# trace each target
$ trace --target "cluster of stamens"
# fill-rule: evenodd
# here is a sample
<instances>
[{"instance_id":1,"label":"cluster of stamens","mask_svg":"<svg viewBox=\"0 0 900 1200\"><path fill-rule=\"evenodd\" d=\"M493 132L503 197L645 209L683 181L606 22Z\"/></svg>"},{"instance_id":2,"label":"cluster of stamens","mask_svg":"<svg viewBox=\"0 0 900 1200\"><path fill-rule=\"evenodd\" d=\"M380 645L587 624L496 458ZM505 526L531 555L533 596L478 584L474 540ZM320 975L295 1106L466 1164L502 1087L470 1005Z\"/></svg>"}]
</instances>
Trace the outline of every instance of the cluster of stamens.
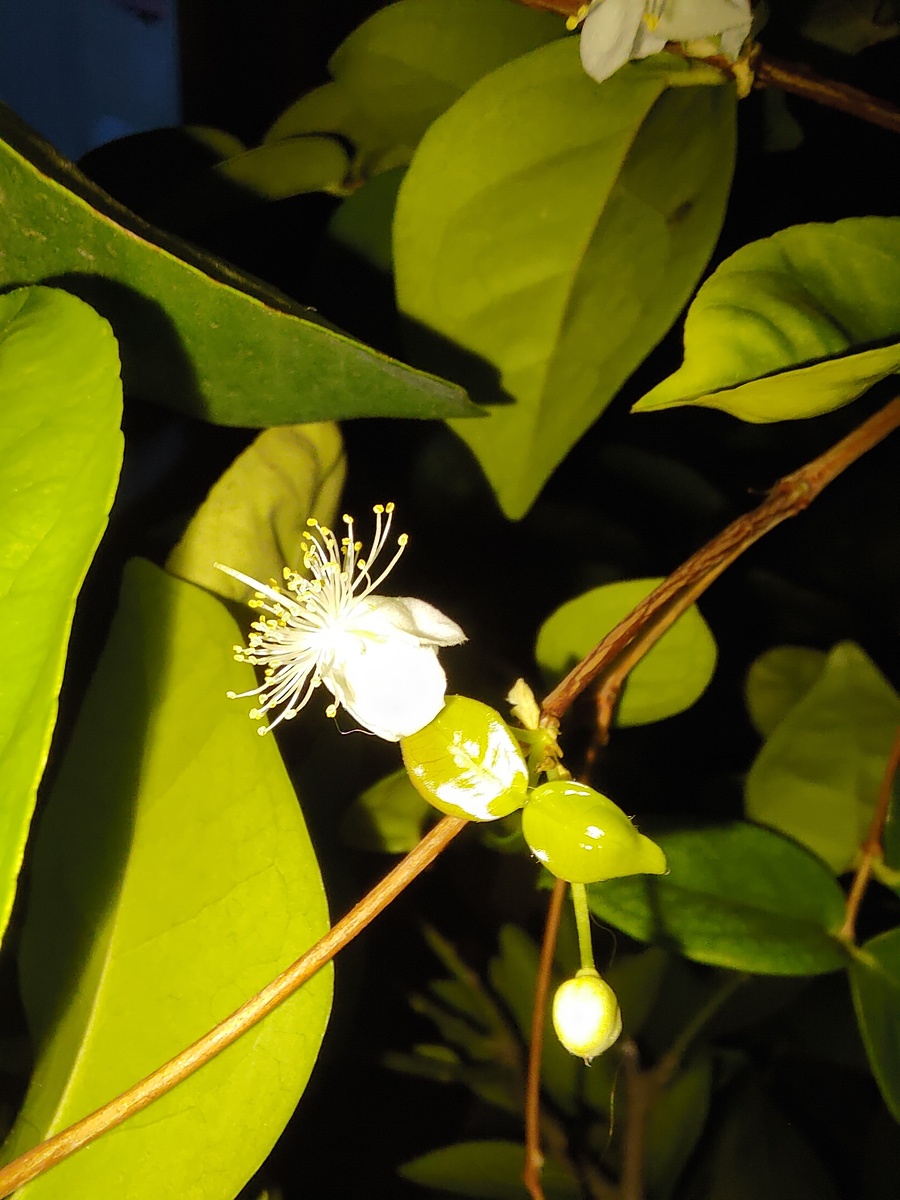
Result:
<instances>
[{"instance_id":1,"label":"cluster of stamens","mask_svg":"<svg viewBox=\"0 0 900 1200\"><path fill-rule=\"evenodd\" d=\"M272 579L267 585L219 563L217 567L256 590L248 605L267 614L252 623L247 646L234 646L236 661L264 667L263 684L249 692L228 694L229 698L258 697L259 702L249 715L257 720L283 705L277 716L257 732L266 734L283 720L293 719L306 704L333 663L337 635L347 631L347 618L386 578L405 549L409 537L405 533L398 536L396 553L375 578L371 572L388 541L395 505L375 505L376 526L369 556L359 557L363 544L355 539L353 518L344 514L345 535L339 540L331 529L310 518L307 529L303 534L303 564L308 576L284 567L282 582ZM337 706L331 705L326 712L333 716Z\"/></svg>"}]
</instances>

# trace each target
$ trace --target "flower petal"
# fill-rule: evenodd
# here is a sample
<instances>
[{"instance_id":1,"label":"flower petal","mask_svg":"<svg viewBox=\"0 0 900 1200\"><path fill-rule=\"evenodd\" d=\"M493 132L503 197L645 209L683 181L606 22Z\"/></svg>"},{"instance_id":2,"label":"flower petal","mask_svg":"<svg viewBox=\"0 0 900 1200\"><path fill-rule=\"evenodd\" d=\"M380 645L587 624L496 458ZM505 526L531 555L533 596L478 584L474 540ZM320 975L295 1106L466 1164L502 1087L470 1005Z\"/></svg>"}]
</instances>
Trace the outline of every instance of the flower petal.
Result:
<instances>
[{"instance_id":1,"label":"flower petal","mask_svg":"<svg viewBox=\"0 0 900 1200\"><path fill-rule=\"evenodd\" d=\"M580 40L580 54L583 67L588 75L601 82L610 76L633 56L640 32L643 28L644 0L602 0L585 17Z\"/></svg>"},{"instance_id":2,"label":"flower petal","mask_svg":"<svg viewBox=\"0 0 900 1200\"><path fill-rule=\"evenodd\" d=\"M446 646L460 644L467 640L461 628L447 616L431 605L415 597L393 597L369 596L354 611L349 623L354 632L380 638L396 637L398 633L411 636L421 643L430 646Z\"/></svg>"},{"instance_id":3,"label":"flower petal","mask_svg":"<svg viewBox=\"0 0 900 1200\"><path fill-rule=\"evenodd\" d=\"M342 654L321 679L337 700L365 729L386 740L393 741L417 732L431 721L445 705L446 678L434 648L411 638L395 636L389 640L347 635Z\"/></svg>"},{"instance_id":4,"label":"flower petal","mask_svg":"<svg viewBox=\"0 0 900 1200\"><path fill-rule=\"evenodd\" d=\"M681 42L713 37L729 32L732 45L739 36L738 49L749 33L752 20L752 14L748 0L666 0L656 32L666 40Z\"/></svg>"}]
</instances>

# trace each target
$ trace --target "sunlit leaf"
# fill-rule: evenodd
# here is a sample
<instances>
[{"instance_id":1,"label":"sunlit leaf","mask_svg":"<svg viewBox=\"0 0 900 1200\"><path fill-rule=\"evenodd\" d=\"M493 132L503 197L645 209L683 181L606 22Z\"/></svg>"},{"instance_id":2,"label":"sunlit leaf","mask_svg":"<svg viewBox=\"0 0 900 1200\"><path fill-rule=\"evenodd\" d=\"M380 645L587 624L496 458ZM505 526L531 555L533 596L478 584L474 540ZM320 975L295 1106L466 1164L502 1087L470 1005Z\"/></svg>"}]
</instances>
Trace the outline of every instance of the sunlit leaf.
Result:
<instances>
[{"instance_id":1,"label":"sunlit leaf","mask_svg":"<svg viewBox=\"0 0 900 1200\"><path fill-rule=\"evenodd\" d=\"M342 443L338 428L330 423L279 427L266 430L237 458L214 485L165 563L168 571L232 601L246 602L253 590L214 567L218 561L264 583L271 578L281 580L283 568L299 569L302 563L302 535L311 516L330 526L333 520L345 474Z\"/></svg>"},{"instance_id":2,"label":"sunlit leaf","mask_svg":"<svg viewBox=\"0 0 900 1200\"><path fill-rule=\"evenodd\" d=\"M4 252L0 262L0 286L49 281L87 300L110 321L120 345L127 392L224 425L254 426L368 415L432 417L464 414L472 409L457 387L416 372L333 329L314 312L248 275L146 224L101 191L7 109L0 111L0 170L5 194L0 221Z\"/></svg>"},{"instance_id":3,"label":"sunlit leaf","mask_svg":"<svg viewBox=\"0 0 900 1200\"><path fill-rule=\"evenodd\" d=\"M779 646L766 651L752 663L745 685L745 694L750 717L755 727L763 737L768 737L791 708L806 694L822 673L826 663L826 655L821 651L795 646Z\"/></svg>"},{"instance_id":4,"label":"sunlit leaf","mask_svg":"<svg viewBox=\"0 0 900 1200\"><path fill-rule=\"evenodd\" d=\"M306 136L290 138L248 149L224 160L211 169L214 175L259 196L269 199L282 199L307 192L329 190L342 184L350 165L346 151L337 140L329 137Z\"/></svg>"},{"instance_id":5,"label":"sunlit leaf","mask_svg":"<svg viewBox=\"0 0 900 1200\"><path fill-rule=\"evenodd\" d=\"M521 1178L525 1154L524 1146L510 1142L484 1141L462 1143L441 1148L405 1164L399 1170L403 1177L426 1187L483 1200L527 1200L529 1194ZM548 1157L544 1163L541 1178L546 1200L580 1200L582 1191L576 1179L565 1167Z\"/></svg>"},{"instance_id":6,"label":"sunlit leaf","mask_svg":"<svg viewBox=\"0 0 900 1200\"><path fill-rule=\"evenodd\" d=\"M843 921L844 895L828 869L799 846L771 831L736 821L728 825L656 835L669 864L669 874L614 880L588 886L589 903L595 915L639 940L664 945L697 962L760 974L811 975L838 969L846 963L846 956L835 936Z\"/></svg>"},{"instance_id":7,"label":"sunlit leaf","mask_svg":"<svg viewBox=\"0 0 900 1200\"><path fill-rule=\"evenodd\" d=\"M116 344L108 324L78 299L47 288L27 288L0 297L0 611L4 640L3 680L0 701L0 937L9 919L37 789L48 753L76 597L107 520L121 463L121 391Z\"/></svg>"},{"instance_id":8,"label":"sunlit leaf","mask_svg":"<svg viewBox=\"0 0 900 1200\"><path fill-rule=\"evenodd\" d=\"M424 136L400 189L393 231L398 305L424 331L416 337L417 350L434 367L466 381L475 399L492 405L487 419L455 428L477 456L507 516L519 517L528 509L552 470L672 324L709 257L721 222L732 170L734 97L731 87L667 88L692 76L687 63L667 56L625 67L599 87L582 70L576 39L564 39L497 69L473 86Z\"/></svg>"},{"instance_id":9,"label":"sunlit leaf","mask_svg":"<svg viewBox=\"0 0 900 1200\"><path fill-rule=\"evenodd\" d=\"M845 642L832 650L818 679L781 720L754 760L745 784L745 809L751 819L779 830L812 849L839 874L850 867L867 830L892 744L900 723L900 698L860 647Z\"/></svg>"},{"instance_id":10,"label":"sunlit leaf","mask_svg":"<svg viewBox=\"0 0 900 1200\"><path fill-rule=\"evenodd\" d=\"M685 360L682 367L639 400L633 411L651 411L691 403L721 409L748 422L766 422L815 416L848 403L884 377L900 369L900 218L869 217L792 227L741 248L718 267L697 293L685 321Z\"/></svg>"},{"instance_id":11,"label":"sunlit leaf","mask_svg":"<svg viewBox=\"0 0 900 1200\"><path fill-rule=\"evenodd\" d=\"M234 662L227 650L239 632L220 601L138 559L128 568L120 607L38 832L21 953L22 995L37 1050L36 1073L4 1155L11 1156L83 1116L156 1068L253 995L322 934L328 925L321 879L298 805L273 739L261 738L225 690L252 686L253 670ZM318 1051L330 1004L330 972L325 970L209 1065L116 1131L18 1191L23 1200L156 1200L165 1195L189 1195L199 1200L232 1200L271 1148L302 1092Z\"/></svg>"},{"instance_id":12,"label":"sunlit leaf","mask_svg":"<svg viewBox=\"0 0 900 1200\"><path fill-rule=\"evenodd\" d=\"M363 175L406 163L430 123L448 108L479 78L506 62L561 36L566 29L560 17L530 9L511 0L400 0L381 9L352 31L331 57L329 68L334 81L300 99L280 117L267 136L268 141L300 133L336 132L357 145Z\"/></svg>"},{"instance_id":13,"label":"sunlit leaf","mask_svg":"<svg viewBox=\"0 0 900 1200\"><path fill-rule=\"evenodd\" d=\"M872 1070L887 1105L896 1120L900 1122L900 929L894 928L866 942L850 965L850 979L859 1025Z\"/></svg>"},{"instance_id":14,"label":"sunlit leaf","mask_svg":"<svg viewBox=\"0 0 900 1200\"><path fill-rule=\"evenodd\" d=\"M698 608L693 604L674 624L628 675L616 712L616 723L621 726L634 726L665 719L690 707L702 694L711 680L717 657L716 643ZM537 661L550 680L555 682L574 666L613 628L662 582L660 577L619 582L598 587L564 604L545 621L539 630L535 653Z\"/></svg>"}]
</instances>

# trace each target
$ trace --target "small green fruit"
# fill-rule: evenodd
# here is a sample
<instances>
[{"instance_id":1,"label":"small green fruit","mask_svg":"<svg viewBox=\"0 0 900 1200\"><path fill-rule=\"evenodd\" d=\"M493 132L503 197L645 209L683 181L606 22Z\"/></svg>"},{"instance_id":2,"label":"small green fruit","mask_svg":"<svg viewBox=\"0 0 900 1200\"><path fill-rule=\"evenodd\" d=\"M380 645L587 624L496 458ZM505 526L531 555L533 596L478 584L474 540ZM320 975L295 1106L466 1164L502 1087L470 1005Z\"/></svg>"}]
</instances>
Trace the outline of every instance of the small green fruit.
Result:
<instances>
[{"instance_id":1,"label":"small green fruit","mask_svg":"<svg viewBox=\"0 0 900 1200\"><path fill-rule=\"evenodd\" d=\"M551 873L564 880L575 883L593 883L612 878L642 873L662 874L667 870L664 852L650 839L639 833L625 813L608 798L586 785L572 781L557 780L541 785L532 792L524 809L522 820L522 831L526 842L535 855Z\"/></svg>"},{"instance_id":2,"label":"small green fruit","mask_svg":"<svg viewBox=\"0 0 900 1200\"><path fill-rule=\"evenodd\" d=\"M503 817L522 807L527 795L528 769L520 747L498 713L488 706L468 697L450 696L441 712L424 728L400 741L403 760L413 786L424 798L441 811L453 816L479 821L489 821Z\"/></svg>"},{"instance_id":3,"label":"small green fruit","mask_svg":"<svg viewBox=\"0 0 900 1200\"><path fill-rule=\"evenodd\" d=\"M622 1018L617 999L612 989L593 968L584 968L560 986L554 996L552 1011L554 1028L561 1043L569 1052L583 1058L587 1063L610 1048L620 1036L622 1029Z\"/></svg>"}]
</instances>

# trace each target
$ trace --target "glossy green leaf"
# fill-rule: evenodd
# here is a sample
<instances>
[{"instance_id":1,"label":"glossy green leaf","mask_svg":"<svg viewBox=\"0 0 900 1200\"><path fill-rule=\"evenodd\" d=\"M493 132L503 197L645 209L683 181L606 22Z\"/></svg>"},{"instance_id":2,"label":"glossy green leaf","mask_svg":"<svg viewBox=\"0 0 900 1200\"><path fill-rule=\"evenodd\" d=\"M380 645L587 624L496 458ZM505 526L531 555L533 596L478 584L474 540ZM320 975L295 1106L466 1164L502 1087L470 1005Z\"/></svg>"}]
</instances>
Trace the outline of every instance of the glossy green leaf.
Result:
<instances>
[{"instance_id":1,"label":"glossy green leaf","mask_svg":"<svg viewBox=\"0 0 900 1200\"><path fill-rule=\"evenodd\" d=\"M633 411L651 411L689 403L718 408L751 423L811 417L848 403L884 377L900 369L900 218L869 217L792 227L741 248L722 263L698 291L685 321L685 360L682 367L639 400Z\"/></svg>"},{"instance_id":2,"label":"glossy green leaf","mask_svg":"<svg viewBox=\"0 0 900 1200\"><path fill-rule=\"evenodd\" d=\"M872 1071L888 1107L896 1120L900 1122L900 928L894 928L868 941L852 961L849 972L855 1009Z\"/></svg>"},{"instance_id":3,"label":"glossy green leaf","mask_svg":"<svg viewBox=\"0 0 900 1200\"><path fill-rule=\"evenodd\" d=\"M346 843L358 849L393 854L407 853L416 846L434 810L413 786L405 769L401 768L380 780L364 791L345 813L341 825L341 836Z\"/></svg>"},{"instance_id":4,"label":"glossy green leaf","mask_svg":"<svg viewBox=\"0 0 900 1200\"><path fill-rule=\"evenodd\" d=\"M0 297L0 598L5 655L0 716L0 937L9 919L37 789L49 750L76 596L104 528L117 481L122 452L120 429L121 395L116 344L108 324L83 303L57 290L29 287Z\"/></svg>"},{"instance_id":5,"label":"glossy green leaf","mask_svg":"<svg viewBox=\"0 0 900 1200\"><path fill-rule=\"evenodd\" d=\"M693 604L674 624L628 675L616 712L616 723L621 726L635 726L664 719L687 709L702 695L713 675L717 654L716 643L698 608ZM539 630L535 653L538 663L551 681L558 681L663 581L659 577L613 583L596 588L564 604L545 621Z\"/></svg>"},{"instance_id":6,"label":"glossy green leaf","mask_svg":"<svg viewBox=\"0 0 900 1200\"><path fill-rule=\"evenodd\" d=\"M0 259L0 286L32 282L52 282L89 301L111 323L120 345L127 392L224 425L257 426L368 415L424 417L463 415L472 409L458 387L416 372L333 329L315 313L255 279L146 224L103 193L8 110L0 109L0 176L3 180L4 200L0 223L5 254Z\"/></svg>"},{"instance_id":7,"label":"glossy green leaf","mask_svg":"<svg viewBox=\"0 0 900 1200\"><path fill-rule=\"evenodd\" d=\"M599 87L582 71L576 39L564 39L499 68L471 88L424 136L400 190L394 226L396 285L400 310L432 334L420 334L421 347L442 370L467 380L476 399L492 404L488 418L456 429L479 459L506 514L517 518L527 510L552 470L671 325L706 263L717 236L730 183L733 154L734 95L731 87L666 88L692 76L688 63L666 56L625 67Z\"/></svg>"},{"instance_id":8,"label":"glossy green leaf","mask_svg":"<svg viewBox=\"0 0 900 1200\"><path fill-rule=\"evenodd\" d=\"M777 646L763 653L752 663L745 685L745 695L750 718L754 726L763 737L768 737L793 706L802 699L821 675L828 657L821 651L799 646Z\"/></svg>"},{"instance_id":9,"label":"glossy green leaf","mask_svg":"<svg viewBox=\"0 0 900 1200\"><path fill-rule=\"evenodd\" d=\"M745 785L745 808L749 818L779 830L810 848L839 874L851 866L868 827L893 740L900 725L900 698L860 647L844 642L832 650L818 679L784 717L762 747L752 765Z\"/></svg>"},{"instance_id":10,"label":"glossy green leaf","mask_svg":"<svg viewBox=\"0 0 900 1200\"><path fill-rule=\"evenodd\" d=\"M697 1053L657 1098L648 1115L644 1144L644 1168L648 1192L656 1200L665 1200L672 1195L680 1177L704 1129L709 1111L713 1074L713 1062L710 1053Z\"/></svg>"},{"instance_id":11,"label":"glossy green leaf","mask_svg":"<svg viewBox=\"0 0 900 1200\"><path fill-rule=\"evenodd\" d=\"M161 1064L243 1003L316 940L329 927L322 883L298 804L273 739L262 738L225 692L252 686L253 671L232 661L229 649L239 632L221 602L137 559L128 567L119 610L38 831L20 961L23 1001L39 1054L32 1084L4 1155L10 1157L96 1108ZM116 1131L18 1191L23 1200L156 1200L165 1195L189 1195L197 1200L232 1200L269 1151L295 1105L315 1060L330 1006L330 972L325 970L214 1061Z\"/></svg>"},{"instance_id":12,"label":"glossy green leaf","mask_svg":"<svg viewBox=\"0 0 900 1200\"><path fill-rule=\"evenodd\" d=\"M595 915L639 940L665 946L697 962L760 974L785 975L814 975L838 969L847 963L845 954L835 935L843 922L845 896L826 867L799 846L771 831L739 821L726 825L657 835L668 861L669 874L608 881L588 887L589 904Z\"/></svg>"},{"instance_id":13,"label":"glossy green leaf","mask_svg":"<svg viewBox=\"0 0 900 1200\"><path fill-rule=\"evenodd\" d=\"M511 1142L483 1141L456 1144L433 1151L403 1165L398 1171L403 1177L423 1186L458 1195L473 1197L477 1200L527 1200L529 1194L521 1178L525 1153L524 1146ZM577 1180L565 1167L548 1157L542 1169L542 1183L546 1200L580 1200L582 1192Z\"/></svg>"},{"instance_id":14,"label":"glossy green leaf","mask_svg":"<svg viewBox=\"0 0 900 1200\"><path fill-rule=\"evenodd\" d=\"M230 600L245 602L252 596L252 589L213 566L218 561L264 583L273 578L281 581L283 568L299 569L302 563L302 535L311 516L331 526L346 472L340 431L333 423L275 427L261 433L216 482L166 561L167 571Z\"/></svg>"},{"instance_id":15,"label":"glossy green leaf","mask_svg":"<svg viewBox=\"0 0 900 1200\"><path fill-rule=\"evenodd\" d=\"M336 133L357 147L357 171L366 178L407 163L427 127L481 77L506 62L561 36L565 27L559 16L533 10L510 0L400 0L381 9L353 31L334 53L329 66L335 80L301 97L281 115L266 135L267 143L299 134Z\"/></svg>"},{"instance_id":16,"label":"glossy green leaf","mask_svg":"<svg viewBox=\"0 0 900 1200\"><path fill-rule=\"evenodd\" d=\"M712 1154L704 1200L837 1200L837 1195L821 1162L797 1128L752 1084L744 1088L729 1106Z\"/></svg>"}]
</instances>

